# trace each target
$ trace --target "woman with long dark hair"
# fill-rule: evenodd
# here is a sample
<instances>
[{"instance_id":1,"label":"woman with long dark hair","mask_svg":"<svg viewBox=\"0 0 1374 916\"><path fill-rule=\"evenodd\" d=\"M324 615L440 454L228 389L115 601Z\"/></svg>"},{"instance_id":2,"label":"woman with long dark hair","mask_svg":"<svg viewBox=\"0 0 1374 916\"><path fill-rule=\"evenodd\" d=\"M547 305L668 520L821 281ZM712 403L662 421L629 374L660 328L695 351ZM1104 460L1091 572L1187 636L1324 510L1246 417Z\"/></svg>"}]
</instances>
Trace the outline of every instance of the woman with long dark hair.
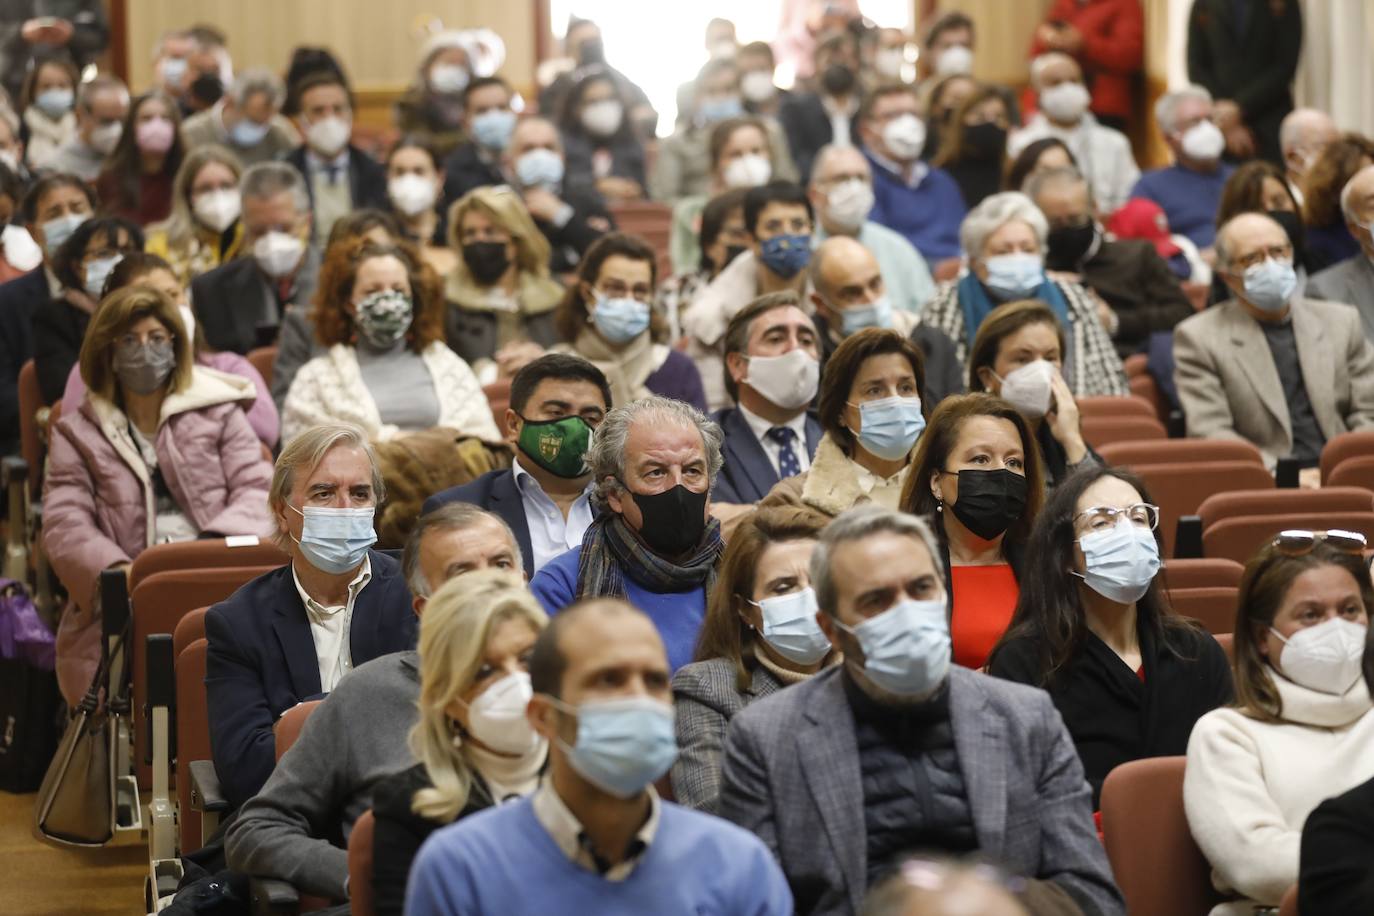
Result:
<instances>
[{"instance_id":1,"label":"woman with long dark hair","mask_svg":"<svg viewBox=\"0 0 1374 916\"><path fill-rule=\"evenodd\" d=\"M152 91L135 99L129 109L120 138L96 182L97 192L107 212L145 226L167 218L171 212L175 177L182 163L184 149L180 134L181 115L177 103L161 91Z\"/></svg>"},{"instance_id":2,"label":"woman with long dark hair","mask_svg":"<svg viewBox=\"0 0 1374 916\"><path fill-rule=\"evenodd\" d=\"M1226 657L1215 640L1198 625L1172 613L1160 572L1159 514L1142 482L1126 471L1093 465L1071 475L1052 492L1028 541L1019 599L1010 628L990 655L988 673L1048 690L1061 714L1078 751L1097 806L1103 780L1113 767L1136 758L1184 754L1193 724L1201 715L1232 700L1232 687Z\"/></svg>"}]
</instances>

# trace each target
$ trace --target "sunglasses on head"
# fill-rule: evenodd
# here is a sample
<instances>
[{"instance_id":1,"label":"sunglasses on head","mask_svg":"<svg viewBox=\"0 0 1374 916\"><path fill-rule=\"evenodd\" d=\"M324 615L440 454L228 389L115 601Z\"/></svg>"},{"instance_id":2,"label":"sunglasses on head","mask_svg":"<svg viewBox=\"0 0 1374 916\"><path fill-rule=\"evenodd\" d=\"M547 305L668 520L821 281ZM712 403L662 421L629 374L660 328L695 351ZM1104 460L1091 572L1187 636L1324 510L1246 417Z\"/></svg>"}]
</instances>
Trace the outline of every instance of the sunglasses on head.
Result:
<instances>
[{"instance_id":1,"label":"sunglasses on head","mask_svg":"<svg viewBox=\"0 0 1374 916\"><path fill-rule=\"evenodd\" d=\"M1316 531L1293 529L1279 532L1271 542L1272 546L1288 556L1300 556L1311 552L1319 542L1323 542L1340 551L1352 554L1362 554L1368 543L1366 537L1358 532L1343 530Z\"/></svg>"}]
</instances>

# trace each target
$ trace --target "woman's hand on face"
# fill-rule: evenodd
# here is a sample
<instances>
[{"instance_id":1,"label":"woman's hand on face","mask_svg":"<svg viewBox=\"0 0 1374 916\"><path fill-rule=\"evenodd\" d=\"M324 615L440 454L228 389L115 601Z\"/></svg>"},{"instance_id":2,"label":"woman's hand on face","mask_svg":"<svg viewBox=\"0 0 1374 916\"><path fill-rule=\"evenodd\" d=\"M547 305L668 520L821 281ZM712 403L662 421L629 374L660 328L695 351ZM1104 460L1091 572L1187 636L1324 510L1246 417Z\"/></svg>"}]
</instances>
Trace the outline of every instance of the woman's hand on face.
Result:
<instances>
[{"instance_id":1,"label":"woman's hand on face","mask_svg":"<svg viewBox=\"0 0 1374 916\"><path fill-rule=\"evenodd\" d=\"M1074 396L1057 368L1051 377L1052 405L1046 419L1050 426L1051 434L1065 449L1068 464L1075 465L1088 453L1080 431L1080 412Z\"/></svg>"}]
</instances>

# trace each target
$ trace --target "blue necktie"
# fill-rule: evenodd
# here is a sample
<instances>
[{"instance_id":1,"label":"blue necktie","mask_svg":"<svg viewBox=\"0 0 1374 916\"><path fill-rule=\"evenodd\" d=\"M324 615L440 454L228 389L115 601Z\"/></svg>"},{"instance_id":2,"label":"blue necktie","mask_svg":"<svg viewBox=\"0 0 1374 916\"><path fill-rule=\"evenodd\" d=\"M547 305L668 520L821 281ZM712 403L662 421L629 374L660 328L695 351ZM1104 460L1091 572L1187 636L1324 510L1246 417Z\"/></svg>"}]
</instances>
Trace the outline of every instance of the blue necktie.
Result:
<instances>
[{"instance_id":1,"label":"blue necktie","mask_svg":"<svg viewBox=\"0 0 1374 916\"><path fill-rule=\"evenodd\" d=\"M801 474L801 466L793 445L797 438L795 431L789 427L773 427L768 430L766 434L768 438L779 446L779 461L780 477L784 479Z\"/></svg>"}]
</instances>

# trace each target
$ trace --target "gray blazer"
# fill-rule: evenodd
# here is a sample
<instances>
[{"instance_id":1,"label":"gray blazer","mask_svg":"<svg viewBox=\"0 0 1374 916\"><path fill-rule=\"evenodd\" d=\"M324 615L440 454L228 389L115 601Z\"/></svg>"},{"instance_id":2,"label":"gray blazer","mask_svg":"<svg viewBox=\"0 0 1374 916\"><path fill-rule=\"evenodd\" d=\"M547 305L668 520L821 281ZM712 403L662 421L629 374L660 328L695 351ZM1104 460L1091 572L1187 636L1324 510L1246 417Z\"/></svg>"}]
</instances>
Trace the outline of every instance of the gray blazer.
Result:
<instances>
[{"instance_id":1,"label":"gray blazer","mask_svg":"<svg viewBox=\"0 0 1374 916\"><path fill-rule=\"evenodd\" d=\"M1354 305L1360 315L1366 339L1374 340L1374 261L1360 253L1351 258L1331 266L1311 276L1306 287L1306 295L1311 298Z\"/></svg>"},{"instance_id":2,"label":"gray blazer","mask_svg":"<svg viewBox=\"0 0 1374 916\"><path fill-rule=\"evenodd\" d=\"M798 914L857 914L867 889L866 834L860 766L853 712L844 690L842 665L751 705L735 717L727 733L720 801L720 815L757 834L777 857L793 891ZM1049 696L1042 691L953 666L950 673L950 717L979 850L1013 874L1050 882L1071 897L1087 916L1126 912L1093 823L1090 791L1072 741Z\"/></svg>"},{"instance_id":3,"label":"gray blazer","mask_svg":"<svg viewBox=\"0 0 1374 916\"><path fill-rule=\"evenodd\" d=\"M718 658L685 665L674 674L671 684L674 697L676 732L679 754L671 772L673 792L679 804L711 813L717 813L722 755L727 726L732 718L753 701L781 690L784 686L771 671L758 664L751 665L752 677L750 687L742 692L737 686L734 665L729 659Z\"/></svg>"}]
</instances>

